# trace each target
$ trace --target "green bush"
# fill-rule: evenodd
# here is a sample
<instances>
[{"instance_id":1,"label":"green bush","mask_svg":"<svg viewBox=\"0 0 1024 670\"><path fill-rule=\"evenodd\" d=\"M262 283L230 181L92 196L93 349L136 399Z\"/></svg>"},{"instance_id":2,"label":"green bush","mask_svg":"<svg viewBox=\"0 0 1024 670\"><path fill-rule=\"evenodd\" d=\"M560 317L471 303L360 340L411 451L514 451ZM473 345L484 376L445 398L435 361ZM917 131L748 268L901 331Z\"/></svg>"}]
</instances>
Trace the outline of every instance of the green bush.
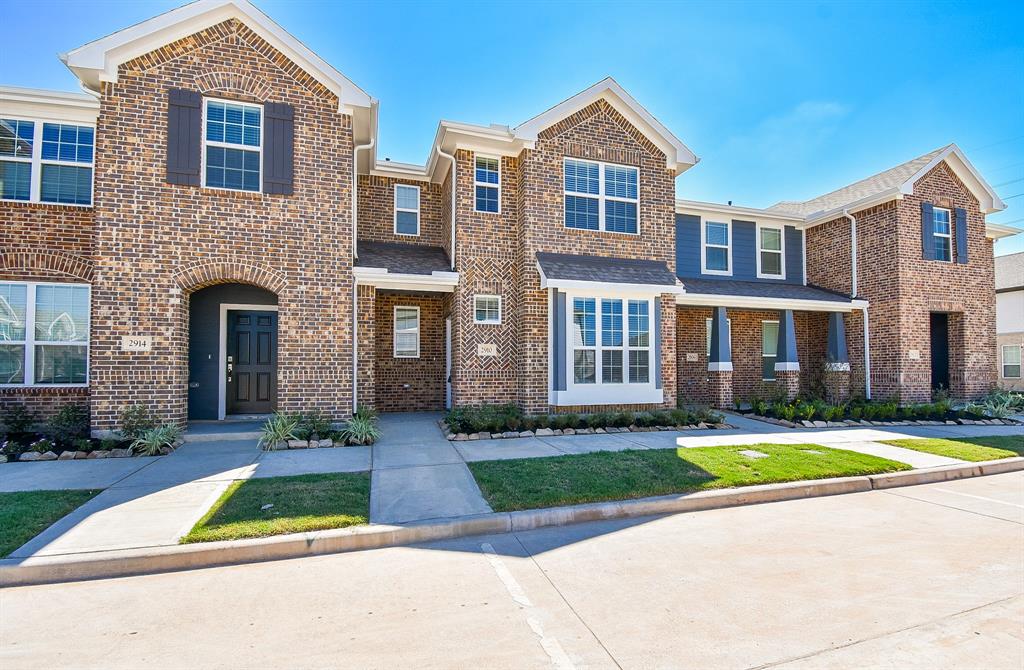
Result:
<instances>
[{"instance_id":1,"label":"green bush","mask_svg":"<svg viewBox=\"0 0 1024 670\"><path fill-rule=\"evenodd\" d=\"M675 409L670 411L670 424L674 426L683 426L692 424L691 415L688 410L680 408L681 409Z\"/></svg>"},{"instance_id":2,"label":"green bush","mask_svg":"<svg viewBox=\"0 0 1024 670\"><path fill-rule=\"evenodd\" d=\"M301 414L297 428L308 437L303 439L321 438L326 436L332 429L330 420L321 410L317 409L312 411Z\"/></svg>"},{"instance_id":3,"label":"green bush","mask_svg":"<svg viewBox=\"0 0 1024 670\"><path fill-rule=\"evenodd\" d=\"M361 405L357 407L353 417L372 421L376 421L378 417L378 412L374 409Z\"/></svg>"},{"instance_id":4,"label":"green bush","mask_svg":"<svg viewBox=\"0 0 1024 670\"><path fill-rule=\"evenodd\" d=\"M521 425L522 413L519 408L511 404L502 405L471 405L454 408L447 413L445 421L453 432L471 433L482 432L501 432L512 429L511 424Z\"/></svg>"},{"instance_id":5,"label":"green bush","mask_svg":"<svg viewBox=\"0 0 1024 670\"><path fill-rule=\"evenodd\" d=\"M770 409L769 403L759 398L758 398L752 402L752 407L755 414L762 416L767 416Z\"/></svg>"},{"instance_id":6,"label":"green bush","mask_svg":"<svg viewBox=\"0 0 1024 670\"><path fill-rule=\"evenodd\" d=\"M271 450L278 444L289 440L300 439L294 434L299 422L298 417L292 414L276 413L266 421L262 428L262 432L259 442L259 446L265 450Z\"/></svg>"},{"instance_id":7,"label":"green bush","mask_svg":"<svg viewBox=\"0 0 1024 670\"><path fill-rule=\"evenodd\" d=\"M796 411L796 415L799 420L809 421L813 420L817 408L811 403L804 401L802 401L797 404Z\"/></svg>"},{"instance_id":8,"label":"green bush","mask_svg":"<svg viewBox=\"0 0 1024 670\"><path fill-rule=\"evenodd\" d=\"M92 441L88 438L80 438L73 441L72 445L76 451L87 452L92 450Z\"/></svg>"},{"instance_id":9,"label":"green bush","mask_svg":"<svg viewBox=\"0 0 1024 670\"><path fill-rule=\"evenodd\" d=\"M146 406L140 404L130 406L122 410L120 418L120 432L127 440L134 440L138 438L145 432L156 427L157 423L156 419Z\"/></svg>"},{"instance_id":10,"label":"green bush","mask_svg":"<svg viewBox=\"0 0 1024 670\"><path fill-rule=\"evenodd\" d=\"M13 433L21 433L28 432L31 428L35 420L33 414L21 403L11 405L5 410L2 421L8 432Z\"/></svg>"},{"instance_id":11,"label":"green bush","mask_svg":"<svg viewBox=\"0 0 1024 670\"><path fill-rule=\"evenodd\" d=\"M628 411L622 411L615 413L613 420L613 426L622 428L626 428L632 425L635 419L635 413Z\"/></svg>"},{"instance_id":12,"label":"green bush","mask_svg":"<svg viewBox=\"0 0 1024 670\"><path fill-rule=\"evenodd\" d=\"M671 416L666 410L655 410L650 413L654 421L654 425L659 426L666 426L671 425L672 421Z\"/></svg>"},{"instance_id":13,"label":"green bush","mask_svg":"<svg viewBox=\"0 0 1024 670\"><path fill-rule=\"evenodd\" d=\"M173 447L175 442L180 438L181 430L177 425L165 424L145 431L136 438L130 446L131 452L144 456L153 456L158 455L162 447Z\"/></svg>"},{"instance_id":14,"label":"green bush","mask_svg":"<svg viewBox=\"0 0 1024 670\"><path fill-rule=\"evenodd\" d=\"M637 426L644 427L652 427L658 425L657 419L655 415L649 412L638 412L635 417L635 422Z\"/></svg>"},{"instance_id":15,"label":"green bush","mask_svg":"<svg viewBox=\"0 0 1024 670\"><path fill-rule=\"evenodd\" d=\"M601 428L606 428L613 425L614 418L614 414L610 412L598 412L587 416L587 426L594 429Z\"/></svg>"},{"instance_id":16,"label":"green bush","mask_svg":"<svg viewBox=\"0 0 1024 670\"><path fill-rule=\"evenodd\" d=\"M363 417L353 416L341 433L342 438L350 445L371 445L379 438L381 434L374 421Z\"/></svg>"},{"instance_id":17,"label":"green bush","mask_svg":"<svg viewBox=\"0 0 1024 670\"><path fill-rule=\"evenodd\" d=\"M47 421L47 432L55 441L69 444L79 439L88 437L89 431L89 408L84 405L64 405Z\"/></svg>"}]
</instances>

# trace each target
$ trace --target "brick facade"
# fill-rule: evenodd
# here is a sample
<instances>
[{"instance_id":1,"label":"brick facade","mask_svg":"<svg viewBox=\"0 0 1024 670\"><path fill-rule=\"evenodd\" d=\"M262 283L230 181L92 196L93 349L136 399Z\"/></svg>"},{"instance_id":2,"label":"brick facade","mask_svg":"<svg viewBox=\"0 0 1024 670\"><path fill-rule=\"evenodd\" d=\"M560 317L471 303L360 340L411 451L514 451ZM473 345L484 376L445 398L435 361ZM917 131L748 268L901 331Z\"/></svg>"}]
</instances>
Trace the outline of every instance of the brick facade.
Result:
<instances>
[{"instance_id":1,"label":"brick facade","mask_svg":"<svg viewBox=\"0 0 1024 670\"><path fill-rule=\"evenodd\" d=\"M375 408L380 411L440 411L444 404L444 299L439 296L404 294L380 291L376 295L375 353L375 369L373 374ZM420 307L420 351L418 358L395 358L394 353L394 310L396 306Z\"/></svg>"}]
</instances>

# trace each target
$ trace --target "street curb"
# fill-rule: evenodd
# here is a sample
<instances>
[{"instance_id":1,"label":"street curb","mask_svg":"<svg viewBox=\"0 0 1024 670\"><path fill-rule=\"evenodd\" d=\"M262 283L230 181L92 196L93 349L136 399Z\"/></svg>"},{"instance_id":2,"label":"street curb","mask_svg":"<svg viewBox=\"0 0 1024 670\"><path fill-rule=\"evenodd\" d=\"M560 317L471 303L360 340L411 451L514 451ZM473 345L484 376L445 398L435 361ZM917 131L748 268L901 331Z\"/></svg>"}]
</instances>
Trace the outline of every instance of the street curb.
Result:
<instances>
[{"instance_id":1,"label":"street curb","mask_svg":"<svg viewBox=\"0 0 1024 670\"><path fill-rule=\"evenodd\" d=\"M773 484L610 502L432 520L393 526L374 525L255 539L100 552L85 554L35 557L24 559L0 559L0 588L119 577L323 555L436 541L476 535L496 534L604 520L679 513L861 492L945 481L1024 470L1024 458L1005 459L886 474Z\"/></svg>"}]
</instances>

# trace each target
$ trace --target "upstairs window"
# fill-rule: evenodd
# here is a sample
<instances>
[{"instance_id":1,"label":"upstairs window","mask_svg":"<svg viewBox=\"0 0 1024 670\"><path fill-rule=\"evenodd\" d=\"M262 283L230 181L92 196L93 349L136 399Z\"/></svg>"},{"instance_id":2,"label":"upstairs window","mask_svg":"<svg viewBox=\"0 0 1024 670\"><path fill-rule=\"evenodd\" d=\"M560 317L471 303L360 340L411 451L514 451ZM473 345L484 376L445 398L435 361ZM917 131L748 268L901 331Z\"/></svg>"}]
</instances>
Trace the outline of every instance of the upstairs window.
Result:
<instances>
[{"instance_id":1,"label":"upstairs window","mask_svg":"<svg viewBox=\"0 0 1024 670\"><path fill-rule=\"evenodd\" d=\"M87 384L90 300L90 287L86 285L35 283L0 282L0 385L31 386L81 385Z\"/></svg>"},{"instance_id":2,"label":"upstairs window","mask_svg":"<svg viewBox=\"0 0 1024 670\"><path fill-rule=\"evenodd\" d=\"M500 161L496 158L476 156L475 161L474 179L475 197L475 211L487 213L498 213L500 209Z\"/></svg>"},{"instance_id":3,"label":"upstairs window","mask_svg":"<svg viewBox=\"0 0 1024 670\"><path fill-rule=\"evenodd\" d=\"M43 122L23 119L0 119L0 198L6 200L75 205L92 205L92 194L95 131L92 126L65 123Z\"/></svg>"},{"instance_id":4,"label":"upstairs window","mask_svg":"<svg viewBox=\"0 0 1024 670\"><path fill-rule=\"evenodd\" d=\"M394 232L398 235L419 236L420 202L420 190L418 186L395 184L394 196L395 211L394 218Z\"/></svg>"},{"instance_id":5,"label":"upstairs window","mask_svg":"<svg viewBox=\"0 0 1024 670\"><path fill-rule=\"evenodd\" d=\"M262 107L257 105L206 99L204 119L205 127L204 135L205 187L256 192L260 192L262 155Z\"/></svg>"},{"instance_id":6,"label":"upstairs window","mask_svg":"<svg viewBox=\"0 0 1024 670\"><path fill-rule=\"evenodd\" d=\"M934 259L941 261L952 261L951 211L948 209L936 207L933 210L933 231Z\"/></svg>"},{"instance_id":7,"label":"upstairs window","mask_svg":"<svg viewBox=\"0 0 1024 670\"><path fill-rule=\"evenodd\" d=\"M770 227L758 225L757 230L759 247L757 261L757 274L758 278L780 279L784 278L784 233L782 227Z\"/></svg>"},{"instance_id":8,"label":"upstairs window","mask_svg":"<svg viewBox=\"0 0 1024 670\"><path fill-rule=\"evenodd\" d=\"M702 255L702 273L709 274L731 275L731 223L705 221L701 229Z\"/></svg>"},{"instance_id":9,"label":"upstairs window","mask_svg":"<svg viewBox=\"0 0 1024 670\"><path fill-rule=\"evenodd\" d=\"M571 228L633 234L638 233L638 211L639 207L638 186L638 168L598 162L566 158L564 162L564 200L565 226Z\"/></svg>"}]
</instances>

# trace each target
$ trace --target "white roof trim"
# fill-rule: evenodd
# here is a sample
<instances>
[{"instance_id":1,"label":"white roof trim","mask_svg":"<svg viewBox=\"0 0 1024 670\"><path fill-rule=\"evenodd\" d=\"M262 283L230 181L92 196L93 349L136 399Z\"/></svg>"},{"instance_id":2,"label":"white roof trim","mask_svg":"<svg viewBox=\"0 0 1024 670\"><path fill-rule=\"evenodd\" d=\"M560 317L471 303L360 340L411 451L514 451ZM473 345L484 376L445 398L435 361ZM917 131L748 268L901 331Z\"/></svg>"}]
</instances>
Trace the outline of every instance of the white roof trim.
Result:
<instances>
[{"instance_id":1,"label":"white roof trim","mask_svg":"<svg viewBox=\"0 0 1024 670\"><path fill-rule=\"evenodd\" d=\"M748 296L685 293L676 296L676 304L684 306L705 306L733 308L774 310L787 309L805 311L848 312L858 309L868 308L869 304L866 300L855 299L845 302L818 300L775 298Z\"/></svg>"},{"instance_id":2,"label":"white roof trim","mask_svg":"<svg viewBox=\"0 0 1024 670\"><path fill-rule=\"evenodd\" d=\"M0 86L0 114L4 117L41 119L46 120L71 121L83 123L95 123L99 113L100 104L97 98L88 94L6 86Z\"/></svg>"},{"instance_id":3,"label":"white roof trim","mask_svg":"<svg viewBox=\"0 0 1024 670\"><path fill-rule=\"evenodd\" d=\"M432 271L431 275L402 273L391 273L387 268L365 267L353 267L353 273L356 279L357 285L367 285L385 289L423 291L444 292L449 293L453 292L459 280L459 272Z\"/></svg>"},{"instance_id":4,"label":"white roof trim","mask_svg":"<svg viewBox=\"0 0 1024 670\"><path fill-rule=\"evenodd\" d=\"M1024 231L1020 229L996 223L986 223L986 237L993 239L1000 239L1019 234Z\"/></svg>"},{"instance_id":5,"label":"white roof trim","mask_svg":"<svg viewBox=\"0 0 1024 670\"><path fill-rule=\"evenodd\" d=\"M677 214L693 214L702 215L710 213L714 215L722 215L743 220L770 221L778 221L795 225L804 223L804 218L797 215L781 213L774 211L755 208L681 199L676 199L675 210Z\"/></svg>"},{"instance_id":6,"label":"white roof trim","mask_svg":"<svg viewBox=\"0 0 1024 670\"><path fill-rule=\"evenodd\" d=\"M945 161L979 201L982 210L985 214L1003 210L1007 207L991 187L974 167L956 144L951 144L937 155L902 185L901 189L904 194L912 194L914 184L937 166L940 162Z\"/></svg>"},{"instance_id":7,"label":"white roof trim","mask_svg":"<svg viewBox=\"0 0 1024 670\"><path fill-rule=\"evenodd\" d=\"M61 60L91 89L98 90L100 82L117 82L118 66L132 59L232 18L239 20L339 97L339 112L351 113L353 107L369 108L374 99L246 0L198 0L89 43L62 55Z\"/></svg>"},{"instance_id":8,"label":"white roof trim","mask_svg":"<svg viewBox=\"0 0 1024 670\"><path fill-rule=\"evenodd\" d=\"M699 160L692 151L633 98L612 78L608 77L513 129L514 137L529 142L535 142L542 131L600 99L604 99L666 154L666 167L677 175L696 164Z\"/></svg>"}]
</instances>

